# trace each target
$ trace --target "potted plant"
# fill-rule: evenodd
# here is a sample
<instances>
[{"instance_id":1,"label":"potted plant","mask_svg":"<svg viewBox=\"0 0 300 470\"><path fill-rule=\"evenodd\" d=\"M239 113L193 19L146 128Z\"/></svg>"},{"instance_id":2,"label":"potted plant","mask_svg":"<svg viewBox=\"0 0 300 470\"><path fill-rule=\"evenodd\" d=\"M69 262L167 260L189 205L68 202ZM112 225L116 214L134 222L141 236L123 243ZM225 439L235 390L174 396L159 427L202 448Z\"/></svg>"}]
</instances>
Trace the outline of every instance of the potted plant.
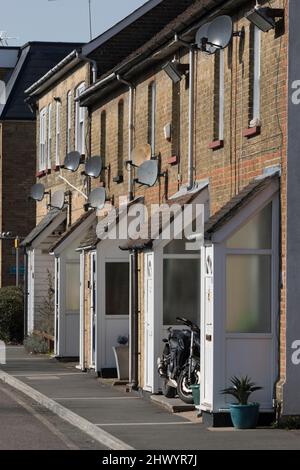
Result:
<instances>
[{"instance_id":1,"label":"potted plant","mask_svg":"<svg viewBox=\"0 0 300 470\"><path fill-rule=\"evenodd\" d=\"M240 429L251 429L256 428L259 415L259 403L248 403L249 398L252 393L263 388L254 384L248 376L239 378L235 376L231 380L232 386L225 389L220 392L224 395L232 395L238 402L234 404L230 404L230 411L232 422L235 428Z\"/></svg>"},{"instance_id":2,"label":"potted plant","mask_svg":"<svg viewBox=\"0 0 300 470\"><path fill-rule=\"evenodd\" d=\"M120 335L117 340L119 346L113 347L116 362L117 370L118 380L129 380L129 353L128 338L129 337Z\"/></svg>"}]
</instances>

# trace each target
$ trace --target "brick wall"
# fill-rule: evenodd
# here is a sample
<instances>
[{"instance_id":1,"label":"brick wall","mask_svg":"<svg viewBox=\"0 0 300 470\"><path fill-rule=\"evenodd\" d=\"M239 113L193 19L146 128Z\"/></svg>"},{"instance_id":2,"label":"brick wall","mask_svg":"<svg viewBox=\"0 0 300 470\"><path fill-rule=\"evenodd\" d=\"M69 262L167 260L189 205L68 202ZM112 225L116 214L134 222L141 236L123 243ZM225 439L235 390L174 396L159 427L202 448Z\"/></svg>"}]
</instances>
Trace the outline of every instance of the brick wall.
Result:
<instances>
[{"instance_id":1,"label":"brick wall","mask_svg":"<svg viewBox=\"0 0 300 470\"><path fill-rule=\"evenodd\" d=\"M1 209L1 232L10 232L14 235L25 236L35 227L35 207L33 201L30 201L28 197L31 187L35 181L35 156L36 124L32 121L6 121L1 123L1 179L0 187ZM9 240L2 240L0 253L1 261L1 286L14 285L16 277L12 270L15 266L15 257L14 242ZM20 261L23 265L23 258L20 254Z\"/></svg>"},{"instance_id":2,"label":"brick wall","mask_svg":"<svg viewBox=\"0 0 300 470\"><path fill-rule=\"evenodd\" d=\"M37 153L36 172L38 175L39 169L38 165L39 145L39 112L52 103L51 138L51 168L46 176L39 177L37 181L45 185L46 190L51 189L52 193L59 189L72 190L72 210L71 219L73 224L82 214L84 199L78 192L74 190L59 178L59 174L66 178L72 185L84 192L86 191L85 178L81 175L82 165L76 173L73 173L63 169L55 168L56 158L56 102L54 98L59 98L61 102L60 139L60 150L59 154L61 166L63 164L67 151L67 96L69 91L71 91L72 99L72 105L71 120L72 124L71 133L71 150L75 150L75 95L77 87L84 81L88 87L90 80L89 65L85 64L80 66L61 79L58 83L47 91L38 101L37 128ZM37 204L37 223L44 216L47 211L47 205L49 200L47 195L44 200ZM86 150L87 155L89 150L88 127L88 116L86 112L85 122L87 127ZM48 133L48 118L47 120L47 135Z\"/></svg>"},{"instance_id":3,"label":"brick wall","mask_svg":"<svg viewBox=\"0 0 300 470\"><path fill-rule=\"evenodd\" d=\"M251 63L252 57L250 24L244 17L244 13L249 9L249 5L234 17L234 31L244 30L245 36L244 40L234 37L231 46L225 50L225 72L224 147L217 150L210 149L209 145L215 138L215 122L216 116L214 99L216 62L216 57L198 53L196 59L195 125L194 140L194 178L198 180L210 178L211 213L215 212L254 178L262 173L263 168L282 164L281 208L282 212L282 252L281 327L280 344L281 350L280 367L281 379L284 380L285 368L285 270L286 176L287 58L287 34L277 35L277 30L261 35L261 133L248 139L243 132L249 128L251 111ZM158 64L157 68L149 71L136 79L134 106L134 147L148 142L148 88L152 81L156 82L157 105L156 110L156 138L155 153L161 155L162 171L167 170L169 179L168 195L175 194L181 182L187 182L188 166L187 158L188 140L188 78L180 81L180 103L174 103L176 89ZM112 180L117 168L118 131L117 114L120 100L124 101L125 114L124 121L124 162L128 157L127 153L128 135L128 93L124 87L112 96L108 96L94 107L92 113L92 154L99 154L101 147L100 131L101 113L106 112L106 162L111 165L111 174L106 174L106 183L108 194L116 197L127 194L127 171L123 170L124 184L116 184ZM165 195L163 178L152 188L136 188L135 196L143 194L147 204L163 202ZM173 121L173 129L180 129L180 136L174 134L170 143L164 138L164 125ZM179 164L169 165L167 161L174 153L174 148L178 148ZM182 63L188 63L188 55L184 49L178 54ZM274 1L272 7L282 7L282 1ZM143 355L143 332L141 332L140 350ZM143 302L141 301L141 325L143 325ZM141 293L143 290L143 276L141 275ZM141 357L141 384L143 375ZM178 122L178 113L180 113L180 126Z\"/></svg>"},{"instance_id":4,"label":"brick wall","mask_svg":"<svg viewBox=\"0 0 300 470\"><path fill-rule=\"evenodd\" d=\"M195 78L196 82L195 101L194 158L194 180L210 178L211 213L215 212L267 167L282 164L281 206L282 228L281 234L282 244L281 334L280 339L281 354L280 363L281 382L285 374L285 271L286 181L287 55L287 34L277 35L275 30L261 34L261 133L251 138L244 137L244 131L249 127L251 100L251 64L250 23L244 18L244 14L254 2L249 2L248 6L234 15L234 30L245 32L244 40L234 37L229 48L225 50L225 72L224 147L213 151L208 145L216 138L216 105L214 101L216 62L216 57L197 53ZM164 178L160 178L153 188L135 188L135 196L144 195L147 205L163 202L165 197L174 194L182 183L187 183L188 165L188 77L183 79L176 88L161 69L162 63L158 63L156 67L135 78L133 147L148 143L149 86L154 80L156 84L156 114L155 153L161 157L161 169L168 172L168 186L166 194ZM123 183L119 184L112 181L120 170L120 127L118 123L118 113L120 100L124 102L123 161L128 160L128 90L122 85L119 90L98 102L91 111L91 155L105 154L105 161L109 169L103 172L101 181L93 181L92 186L105 184L108 197L114 196L117 203L118 197L127 195L128 172L123 168ZM61 121L62 149L66 148L66 97L68 90L73 89L82 81L88 82L89 74L87 65L73 72L42 97L39 103L40 110L59 96L62 100L62 117ZM68 189L58 178L58 173L53 171L40 181L53 191L60 187ZM82 213L83 198L74 192L72 211L73 222ZM62 170L63 174L74 185L84 190L84 180L79 171L75 174ZM164 125L173 122L173 135L170 142L164 138ZM141 287L140 308L141 312L140 325L143 325L143 277L140 273ZM177 54L182 63L188 63L188 52L184 49ZM37 206L38 221L45 212L46 207L44 201ZM178 159L178 164L170 165L167 161L175 152ZM272 7L282 7L282 0L272 1ZM140 352L143 353L143 334L141 334ZM53 152L56 139L52 136ZM141 355L141 384L142 380L142 359ZM106 131L104 140L104 123Z\"/></svg>"}]
</instances>

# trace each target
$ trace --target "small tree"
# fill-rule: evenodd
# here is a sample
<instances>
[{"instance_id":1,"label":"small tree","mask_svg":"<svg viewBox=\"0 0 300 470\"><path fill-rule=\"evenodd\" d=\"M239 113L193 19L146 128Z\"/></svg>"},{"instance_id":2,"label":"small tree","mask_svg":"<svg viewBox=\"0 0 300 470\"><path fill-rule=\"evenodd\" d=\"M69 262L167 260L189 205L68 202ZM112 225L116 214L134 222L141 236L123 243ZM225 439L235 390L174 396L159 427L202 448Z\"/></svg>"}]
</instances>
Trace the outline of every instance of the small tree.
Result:
<instances>
[{"instance_id":1,"label":"small tree","mask_svg":"<svg viewBox=\"0 0 300 470\"><path fill-rule=\"evenodd\" d=\"M48 289L42 305L39 310L40 320L40 327L41 331L46 333L50 335L54 335L54 292L55 294L54 287L54 277L52 273L48 270L47 271Z\"/></svg>"},{"instance_id":2,"label":"small tree","mask_svg":"<svg viewBox=\"0 0 300 470\"><path fill-rule=\"evenodd\" d=\"M22 289L14 286L7 287L0 288L0 339L6 343L11 342L18 343L22 342L24 334L24 295Z\"/></svg>"}]
</instances>

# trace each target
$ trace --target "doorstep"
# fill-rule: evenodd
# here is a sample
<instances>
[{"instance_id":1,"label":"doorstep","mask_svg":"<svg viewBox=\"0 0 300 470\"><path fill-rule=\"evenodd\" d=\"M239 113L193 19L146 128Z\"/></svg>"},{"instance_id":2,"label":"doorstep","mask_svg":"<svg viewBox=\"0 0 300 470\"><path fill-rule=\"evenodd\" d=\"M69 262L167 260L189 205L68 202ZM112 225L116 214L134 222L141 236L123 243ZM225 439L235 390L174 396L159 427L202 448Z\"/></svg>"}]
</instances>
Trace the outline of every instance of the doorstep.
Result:
<instances>
[{"instance_id":1,"label":"doorstep","mask_svg":"<svg viewBox=\"0 0 300 470\"><path fill-rule=\"evenodd\" d=\"M183 401L178 398L172 398L174 399L167 398L163 395L151 395L150 400L156 404L168 410L169 412L174 413L178 413L190 411L195 411L195 406L193 405L184 403Z\"/></svg>"}]
</instances>

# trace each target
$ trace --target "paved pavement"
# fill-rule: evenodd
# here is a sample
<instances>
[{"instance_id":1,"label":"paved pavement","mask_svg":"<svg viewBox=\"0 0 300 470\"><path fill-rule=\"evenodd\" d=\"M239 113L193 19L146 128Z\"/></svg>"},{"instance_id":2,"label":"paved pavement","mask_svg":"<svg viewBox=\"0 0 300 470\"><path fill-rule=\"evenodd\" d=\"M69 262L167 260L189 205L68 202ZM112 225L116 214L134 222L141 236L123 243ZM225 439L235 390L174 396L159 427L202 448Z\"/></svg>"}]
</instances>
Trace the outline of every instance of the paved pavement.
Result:
<instances>
[{"instance_id":1,"label":"paved pavement","mask_svg":"<svg viewBox=\"0 0 300 470\"><path fill-rule=\"evenodd\" d=\"M70 425L49 411L35 403L31 400L5 384L0 384L0 450L77 450L81 449L90 450L101 450L105 448L98 443L94 441L76 428Z\"/></svg>"},{"instance_id":2,"label":"paved pavement","mask_svg":"<svg viewBox=\"0 0 300 470\"><path fill-rule=\"evenodd\" d=\"M113 436L136 449L198 450L205 449L300 449L300 431L290 431L267 429L261 429L245 431L238 431L231 429L221 429L209 430L196 418L195 413L189 413L171 414L164 409L134 394L126 393L120 387L112 387L97 380L94 374L79 372L73 364L60 363L53 359L37 356L29 356L25 354L22 348L8 348L8 361L6 366L2 366L3 370L38 391L104 430ZM2 413L6 412L0 408L0 420L2 423ZM28 423L24 419L24 426Z\"/></svg>"}]
</instances>

